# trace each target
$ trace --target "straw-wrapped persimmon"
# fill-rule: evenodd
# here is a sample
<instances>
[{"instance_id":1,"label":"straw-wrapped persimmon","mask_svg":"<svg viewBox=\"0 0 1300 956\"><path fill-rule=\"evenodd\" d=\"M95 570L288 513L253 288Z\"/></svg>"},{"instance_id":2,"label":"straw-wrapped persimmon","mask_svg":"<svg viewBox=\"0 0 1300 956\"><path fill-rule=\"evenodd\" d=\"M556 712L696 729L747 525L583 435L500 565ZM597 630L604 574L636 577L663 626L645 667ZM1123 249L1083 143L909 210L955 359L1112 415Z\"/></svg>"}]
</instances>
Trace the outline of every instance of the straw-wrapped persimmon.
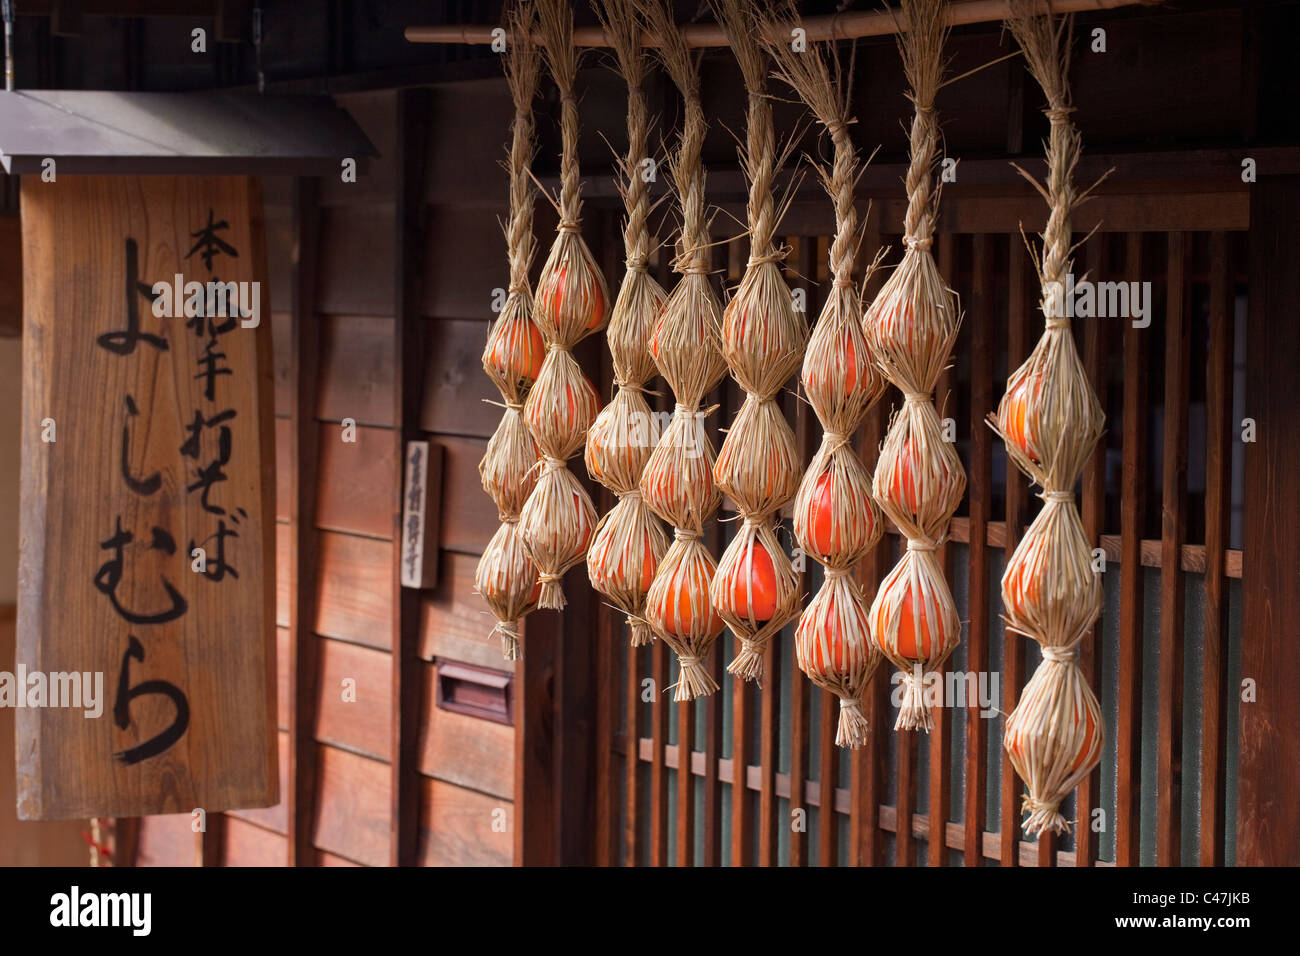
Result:
<instances>
[{"instance_id":1,"label":"straw-wrapped persimmon","mask_svg":"<svg viewBox=\"0 0 1300 956\"><path fill-rule=\"evenodd\" d=\"M860 637L869 627L866 617L864 596L847 569L828 570L825 583L802 614L795 634L796 664L814 683L836 694L841 708L836 741L838 747L859 747L869 733L869 725L862 711L862 696L881 659L871 642Z\"/></svg>"},{"instance_id":2,"label":"straw-wrapped persimmon","mask_svg":"<svg viewBox=\"0 0 1300 956\"><path fill-rule=\"evenodd\" d=\"M475 588L498 620L492 632L501 636L505 660L513 660L519 657L519 636L518 621L536 606L541 590L536 571L519 535L517 518L502 523L484 551L476 568Z\"/></svg>"},{"instance_id":3,"label":"straw-wrapped persimmon","mask_svg":"<svg viewBox=\"0 0 1300 956\"><path fill-rule=\"evenodd\" d=\"M1093 555L1071 494L1045 494L1045 504L1028 528L1008 562L1001 585L1007 623L1015 631L1045 643L1062 645L1076 642L1089 630L1100 612L1102 602L1101 581L1093 566Z\"/></svg>"}]
</instances>

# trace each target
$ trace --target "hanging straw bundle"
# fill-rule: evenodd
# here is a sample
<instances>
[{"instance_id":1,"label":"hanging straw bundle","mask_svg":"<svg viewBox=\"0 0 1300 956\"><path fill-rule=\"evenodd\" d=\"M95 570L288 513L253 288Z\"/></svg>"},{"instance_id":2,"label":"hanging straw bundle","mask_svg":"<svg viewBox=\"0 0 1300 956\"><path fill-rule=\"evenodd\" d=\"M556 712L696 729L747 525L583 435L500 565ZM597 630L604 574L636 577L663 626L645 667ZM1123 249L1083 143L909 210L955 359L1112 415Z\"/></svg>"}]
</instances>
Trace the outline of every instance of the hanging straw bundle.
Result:
<instances>
[{"instance_id":1,"label":"hanging straw bundle","mask_svg":"<svg viewBox=\"0 0 1300 956\"><path fill-rule=\"evenodd\" d=\"M512 661L519 656L518 620L535 607L539 596L536 568L524 548L519 529L519 515L536 482L537 448L523 418L523 402L542 365L544 348L540 332L531 317L533 305L528 273L536 247L532 228L534 191L529 172L536 151L532 105L538 76L539 53L532 41L533 18L530 9L516 5L507 19L512 33L518 38L506 53L505 70L515 109L507 165L510 187L506 234L510 272L508 295L502 311L490 330L482 359L483 368L502 394L506 409L478 467L482 485L497 506L501 523L476 566L475 585L498 621L492 633L501 635L504 658Z\"/></svg>"},{"instance_id":2,"label":"hanging straw bundle","mask_svg":"<svg viewBox=\"0 0 1300 956\"><path fill-rule=\"evenodd\" d=\"M1024 798L1026 834L1067 831L1069 823L1059 810L1060 802L1099 763L1103 728L1099 705L1077 662L1079 647L1101 612L1102 594L1072 490L1104 427L1104 414L1080 363L1061 294L1072 268L1071 213L1089 194L1076 191L1072 179L1081 151L1081 137L1072 122L1068 79L1072 20L1036 15L1033 3L1016 0L1008 25L1024 53L1027 66L1046 94L1050 133L1046 148L1048 173L1045 187L1020 169L1046 199L1051 209L1035 262L1039 272L1046 329L1027 361L1009 377L1007 391L988 422L1006 443L1008 455L1043 491L1044 505L1010 559L1001 583L1007 627L1039 642L1043 658L1005 724L1004 747L1028 791Z\"/></svg>"},{"instance_id":3,"label":"hanging straw bundle","mask_svg":"<svg viewBox=\"0 0 1300 956\"><path fill-rule=\"evenodd\" d=\"M943 439L941 421L930 396L952 350L961 323L955 295L941 277L931 253L938 201L934 172L940 141L935 99L943 78L942 52L946 36L942 0L902 0L909 31L898 40L914 110L910 136L903 258L862 319L874 355L890 380L903 392L904 402L892 418L873 479L873 497L908 539L906 553L882 583L870 612L873 637L881 652L902 671L905 690L895 729L929 731L934 724L924 692L925 675L938 670L960 642L960 622L952 595L935 554L965 490L965 473L952 445Z\"/></svg>"},{"instance_id":4,"label":"hanging straw bundle","mask_svg":"<svg viewBox=\"0 0 1300 956\"><path fill-rule=\"evenodd\" d=\"M585 460L589 474L616 494L620 501L602 519L586 559L591 583L628 615L631 647L649 644L655 633L645 618L645 597L668 545L663 526L647 506L639 490L640 477L658 438L652 413L644 394L644 384L657 373L646 344L668 296L646 267L653 244L647 221L653 206L640 168L648 150L646 99L642 87L647 61L640 48L640 27L633 0L601 0L592 6L610 38L628 89L627 121L628 152L620 161L622 177L619 183L627 215L623 233L626 271L617 295L607 333L617 391L588 432Z\"/></svg>"},{"instance_id":5,"label":"hanging straw bundle","mask_svg":"<svg viewBox=\"0 0 1300 956\"><path fill-rule=\"evenodd\" d=\"M649 33L660 43L660 59L684 98L684 127L670 165L673 188L680 207L682 222L679 250L672 267L681 276L652 332L649 347L657 367L676 397L676 408L640 479L641 493L654 512L674 526L674 539L658 568L647 597L647 618L677 655L682 670L674 700L685 701L713 693L719 688L703 663L724 625L711 604L709 589L717 568L702 539L704 524L720 503L721 495L713 481L714 454L703 420L714 409L701 409L705 394L720 382L726 367L719 349L720 305L708 277L709 243L704 197L705 172L700 158L706 127L700 103L698 71L685 42L662 0L639 0L638 6Z\"/></svg>"},{"instance_id":6,"label":"hanging straw bundle","mask_svg":"<svg viewBox=\"0 0 1300 956\"><path fill-rule=\"evenodd\" d=\"M849 99L850 77L843 74L833 43L795 53L785 39L798 21L791 9L789 22L766 21L762 33L778 74L808 106L830 137L833 154L832 166L818 168L835 209L836 231L828 253L833 286L810 337L801 371L802 386L824 430L822 441L802 480L794 505L794 530L801 547L826 567L824 585L802 614L796 632L796 661L809 680L840 697L841 707L836 744L857 749L866 743L869 727L861 707L862 696L880 660L870 642L865 595L852 574L857 563L880 538L884 522L869 492L869 475L852 445L852 436L886 385L878 373L860 324L861 297L852 275L861 229L852 194L862 166L847 129L852 122Z\"/></svg>"},{"instance_id":7,"label":"hanging straw bundle","mask_svg":"<svg viewBox=\"0 0 1300 956\"><path fill-rule=\"evenodd\" d=\"M789 152L778 153L770 103L765 92L767 62L759 41L760 15L752 0L711 0L740 66L748 94L746 140L739 153L749 186L747 217L751 253L738 289L722 314L721 350L734 378L747 394L719 452L713 475L718 487L735 501L742 519L741 527L721 558L711 591L713 604L736 637L740 648L727 670L742 679L762 681L763 656L770 639L799 614L798 578L776 535L779 509L795 495L802 466L793 434L776 399L784 383L798 370L809 332L804 314L795 310L792 295L781 273L788 249L777 247L773 237L781 217L773 191L773 179Z\"/></svg>"},{"instance_id":8,"label":"hanging straw bundle","mask_svg":"<svg viewBox=\"0 0 1300 956\"><path fill-rule=\"evenodd\" d=\"M560 90L562 150L558 232L538 280L535 317L548 351L525 403L524 416L542 457L536 485L519 518L525 545L537 568L542 586L538 602L542 608L559 609L566 605L560 582L566 570L585 559L597 519L590 497L565 463L582 449L600 406L599 396L570 351L579 340L603 328L607 317L608 294L603 277L580 233L581 200L577 150L579 129L577 100L574 90L578 56L572 40L572 12L566 0L537 0L537 11L546 60Z\"/></svg>"}]
</instances>

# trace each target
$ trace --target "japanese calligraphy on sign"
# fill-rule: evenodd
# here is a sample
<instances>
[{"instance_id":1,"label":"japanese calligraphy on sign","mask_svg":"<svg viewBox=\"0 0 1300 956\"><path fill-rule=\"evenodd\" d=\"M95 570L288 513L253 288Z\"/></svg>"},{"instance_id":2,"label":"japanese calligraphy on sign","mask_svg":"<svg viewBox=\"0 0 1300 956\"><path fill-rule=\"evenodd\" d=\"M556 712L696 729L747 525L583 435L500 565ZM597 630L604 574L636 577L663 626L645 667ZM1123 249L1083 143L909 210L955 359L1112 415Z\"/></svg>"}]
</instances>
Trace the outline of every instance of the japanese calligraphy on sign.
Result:
<instances>
[{"instance_id":1,"label":"japanese calligraphy on sign","mask_svg":"<svg viewBox=\"0 0 1300 956\"><path fill-rule=\"evenodd\" d=\"M439 501L438 492L442 477L442 446L415 440L406 442L404 492L401 537L401 583L403 587L418 589L435 587L437 583L437 514L433 503Z\"/></svg>"},{"instance_id":2,"label":"japanese calligraphy on sign","mask_svg":"<svg viewBox=\"0 0 1300 956\"><path fill-rule=\"evenodd\" d=\"M22 503L18 657L31 669L103 672L109 701L101 721L64 709L28 709L19 713L19 816L28 819L137 815L268 806L278 801L275 716L273 466L269 323L262 323L266 265L257 182L242 177L72 176L24 187L24 369ZM56 422L55 442L42 437L41 421Z\"/></svg>"}]
</instances>

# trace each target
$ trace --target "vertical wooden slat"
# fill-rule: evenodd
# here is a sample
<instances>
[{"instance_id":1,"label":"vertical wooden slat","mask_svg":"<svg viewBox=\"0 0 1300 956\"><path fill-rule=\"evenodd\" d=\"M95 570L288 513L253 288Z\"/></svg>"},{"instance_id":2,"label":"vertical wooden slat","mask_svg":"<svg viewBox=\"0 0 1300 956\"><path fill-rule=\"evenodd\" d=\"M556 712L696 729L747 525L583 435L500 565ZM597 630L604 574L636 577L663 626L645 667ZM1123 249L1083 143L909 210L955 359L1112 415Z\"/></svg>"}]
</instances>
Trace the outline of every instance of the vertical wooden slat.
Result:
<instances>
[{"instance_id":1,"label":"vertical wooden slat","mask_svg":"<svg viewBox=\"0 0 1300 956\"><path fill-rule=\"evenodd\" d=\"M1027 356L1029 352L1034 298L1028 290L1033 273L1026 250L1019 236L1009 236L1008 261L1008 345L1007 372L1008 378ZM1019 866L1018 838L1021 831L1020 782L1007 753L1001 750L1000 820L999 864L1005 867ZM1005 556L1008 562L1021 538L1026 522L1028 498L1028 482L1008 456L1004 456L1006 476L1005 503ZM1024 637L1008 630L1003 631L1003 712L1008 715L1014 710L1024 678Z\"/></svg>"},{"instance_id":2,"label":"vertical wooden slat","mask_svg":"<svg viewBox=\"0 0 1300 956\"><path fill-rule=\"evenodd\" d=\"M891 732L887 704L889 694L888 661L878 666L864 700L864 708L870 727L867 746L854 753L853 776L855 789L853 793L850 844L850 865L876 866L883 862L883 836L878 817L887 774L886 759L887 735ZM859 433L859 453L870 473L874 473L880 443L884 436L888 404L888 391L867 414ZM859 569L859 579L869 606L888 567L887 551L888 539L882 539L865 557ZM864 232L863 255L868 262L873 261L882 243L879 209L868 210ZM883 284L882 274L878 272L868 280L864 295L865 302L872 301Z\"/></svg>"},{"instance_id":3,"label":"vertical wooden slat","mask_svg":"<svg viewBox=\"0 0 1300 956\"><path fill-rule=\"evenodd\" d=\"M929 741L929 816L931 827L927 848L929 866L944 866L948 855L944 827L950 816L951 780L950 748L952 719L950 707L939 707ZM954 367L960 347L959 343L939 379L933 399L941 417L956 419L956 397L954 393ZM937 263L940 271L950 285L957 281L958 264L955 255L955 235L948 230L939 235ZM952 550L945 541L940 547L936 557L945 579L951 588L953 560ZM982 430L986 427L980 421L976 427Z\"/></svg>"},{"instance_id":4,"label":"vertical wooden slat","mask_svg":"<svg viewBox=\"0 0 1300 956\"><path fill-rule=\"evenodd\" d=\"M297 177L294 182L293 199L297 259L293 266L291 333L290 487L289 634L288 730L289 740L285 801L288 824L286 863L290 866L307 865L315 859L312 843L316 768L315 721L317 702L318 642L312 632L317 599L316 561L317 537L315 526L319 431L316 423L320 329L316 314L320 229L317 180Z\"/></svg>"},{"instance_id":5,"label":"vertical wooden slat","mask_svg":"<svg viewBox=\"0 0 1300 956\"><path fill-rule=\"evenodd\" d=\"M971 354L971 446L968 483L970 507L969 522L969 622L967 658L967 671L981 673L987 669L989 613L987 527L990 515L992 432L983 419L995 403L992 385L994 358L994 260L991 236L980 234L974 237L970 312ZM982 840L986 815L986 762L987 724L977 705L965 707L965 824L964 863L969 867L983 865Z\"/></svg>"},{"instance_id":6,"label":"vertical wooden slat","mask_svg":"<svg viewBox=\"0 0 1300 956\"><path fill-rule=\"evenodd\" d=\"M1142 665L1143 621L1143 572L1140 557L1143 507L1147 402L1145 344L1148 330L1135 328L1130 321L1124 325L1124 376L1121 501L1121 555L1120 618L1118 658L1117 778L1116 863L1122 866L1138 865L1140 832ZM1142 234L1132 233L1127 240L1125 270L1128 281L1142 280Z\"/></svg>"},{"instance_id":7,"label":"vertical wooden slat","mask_svg":"<svg viewBox=\"0 0 1300 956\"><path fill-rule=\"evenodd\" d=\"M213 813L206 816L204 830L195 834L196 865L203 867L218 867L224 864L224 839L227 816L223 813Z\"/></svg>"},{"instance_id":8,"label":"vertical wooden slat","mask_svg":"<svg viewBox=\"0 0 1300 956\"><path fill-rule=\"evenodd\" d=\"M733 768L731 798L731 843L729 851L730 864L734 866L749 866L755 861L755 855L751 833L752 815L750 811L752 803L746 782L747 764L752 738L750 723L753 704L754 689L749 681L735 681L733 685L732 716L732 758ZM765 683L771 676L765 670ZM779 635L773 639L773 643L779 643Z\"/></svg>"},{"instance_id":9,"label":"vertical wooden slat","mask_svg":"<svg viewBox=\"0 0 1300 956\"><path fill-rule=\"evenodd\" d=\"M639 792L640 761L640 720L641 676L647 654L640 648L628 647L625 694L626 720L625 791L625 813L623 839L624 865L635 866L644 863L639 824L641 808Z\"/></svg>"},{"instance_id":10,"label":"vertical wooden slat","mask_svg":"<svg viewBox=\"0 0 1300 956\"><path fill-rule=\"evenodd\" d=\"M1082 478L1081 517L1086 539L1092 548L1098 545L1105 514L1105 472L1106 446L1104 435L1085 466ZM1096 769L1079 784L1076 794L1075 866L1090 866L1097 860L1098 836L1092 825L1092 811L1099 801L1100 767ZM1107 392L1105 357L1109 320L1083 319L1083 363L1090 382L1105 411ZM1093 690L1100 696L1102 624L1100 618L1080 648L1079 665ZM1104 281L1108 275L1109 260L1104 237L1094 239L1090 247L1083 249L1074 269L1079 274L1089 274L1094 281ZM1087 260L1097 264L1093 269L1086 269ZM1076 320L1076 331L1080 323Z\"/></svg>"},{"instance_id":11,"label":"vertical wooden slat","mask_svg":"<svg viewBox=\"0 0 1300 956\"><path fill-rule=\"evenodd\" d=\"M614 737L620 702L617 641L626 641L624 617L602 600L596 606L596 648L597 698L595 735L596 781L596 865L610 867L617 859L616 789L613 777ZM622 249L616 214L602 213L600 217L600 254L603 270L612 293L618 288L621 268L620 255ZM601 359L597 384L602 400L608 395L612 401L614 387L611 362ZM608 489L601 487L595 503L599 515L607 514L617 499ZM636 757L633 747L631 759L635 765ZM628 738L634 743L636 738L633 732Z\"/></svg>"},{"instance_id":12,"label":"vertical wooden slat","mask_svg":"<svg viewBox=\"0 0 1300 956\"><path fill-rule=\"evenodd\" d=\"M1217 232L1210 237L1210 298L1208 360L1206 374L1206 497L1205 501L1206 545L1205 603L1203 627L1200 804L1199 823L1199 862L1203 867L1224 865L1226 760L1224 707L1226 700L1228 606L1223 555L1229 542L1232 460L1232 380L1234 361L1234 317L1235 281L1228 234Z\"/></svg>"},{"instance_id":13,"label":"vertical wooden slat","mask_svg":"<svg viewBox=\"0 0 1300 956\"><path fill-rule=\"evenodd\" d=\"M819 761L818 862L818 866L835 866L837 859L838 816L834 808L834 795L838 779L838 764L839 754L835 742L839 714L838 697L822 690L820 698Z\"/></svg>"},{"instance_id":14,"label":"vertical wooden slat","mask_svg":"<svg viewBox=\"0 0 1300 956\"><path fill-rule=\"evenodd\" d=\"M806 822L808 808L805 791L808 769L807 743L810 729L809 681L797 672L793 677L790 696L791 708L790 737L790 794L789 805L791 812L803 810ZM812 237L801 237L798 244L797 267L807 294L807 302L811 317L817 314L822 296L815 295L810 283L816 274L818 242ZM818 423L807 402L800 401L796 417L796 439L802 461L810 461L820 438ZM805 866L808 861L808 840L806 826L790 833L790 866ZM807 572L799 576L801 594L810 592ZM777 826L791 826L791 820L778 821Z\"/></svg>"},{"instance_id":15,"label":"vertical wooden slat","mask_svg":"<svg viewBox=\"0 0 1300 956\"><path fill-rule=\"evenodd\" d=\"M695 733L695 702L678 702L674 705L677 722L677 740L678 764L676 772L677 796L675 827L676 832L674 864L678 866L690 866L694 864L694 833L695 819L694 776L692 772L692 756Z\"/></svg>"},{"instance_id":16,"label":"vertical wooden slat","mask_svg":"<svg viewBox=\"0 0 1300 956\"><path fill-rule=\"evenodd\" d=\"M1243 501L1243 612L1240 675L1254 682L1254 698L1241 704L1236 866L1295 866L1300 862L1300 737L1294 730L1300 723L1300 646L1296 639L1300 608L1300 588L1296 588L1296 570L1300 565L1300 525L1295 516L1295 503L1300 497L1300 470L1295 467L1296 448L1300 446L1300 391L1296 382L1296 354L1300 354L1300 327L1294 319L1295 304L1300 300L1300 223L1294 212L1300 205L1300 176L1265 178L1251 186L1249 290L1246 355L1249 365L1244 415L1255 422L1254 440L1246 444Z\"/></svg>"},{"instance_id":17,"label":"vertical wooden slat","mask_svg":"<svg viewBox=\"0 0 1300 956\"><path fill-rule=\"evenodd\" d=\"M391 802L389 859L392 866L414 865L418 854L419 799L418 744L423 667L418 657L420 617L419 591L401 586L402 552L403 481L406 443L418 436L422 402L421 317L419 312L425 208L422 200L432 98L428 90L408 89L397 92L395 197L394 318L393 442L395 471L391 493L392 523L392 725Z\"/></svg>"},{"instance_id":18,"label":"vertical wooden slat","mask_svg":"<svg viewBox=\"0 0 1300 956\"><path fill-rule=\"evenodd\" d=\"M760 771L758 826L758 848L757 861L760 866L774 866L777 862L777 834L775 781L780 712L781 685L782 677L778 652L782 641L776 636L764 654L764 669L765 679L760 701L760 735L758 756Z\"/></svg>"},{"instance_id":19,"label":"vertical wooden slat","mask_svg":"<svg viewBox=\"0 0 1300 956\"><path fill-rule=\"evenodd\" d=\"M1178 866L1181 854L1181 806L1184 582L1180 559L1184 535L1186 504L1188 378L1190 374L1190 337L1185 317L1184 276L1187 245L1184 233L1171 233L1168 238L1168 255L1166 276L1167 298L1164 364L1164 398L1160 626L1157 706L1157 864L1164 866Z\"/></svg>"}]
</instances>

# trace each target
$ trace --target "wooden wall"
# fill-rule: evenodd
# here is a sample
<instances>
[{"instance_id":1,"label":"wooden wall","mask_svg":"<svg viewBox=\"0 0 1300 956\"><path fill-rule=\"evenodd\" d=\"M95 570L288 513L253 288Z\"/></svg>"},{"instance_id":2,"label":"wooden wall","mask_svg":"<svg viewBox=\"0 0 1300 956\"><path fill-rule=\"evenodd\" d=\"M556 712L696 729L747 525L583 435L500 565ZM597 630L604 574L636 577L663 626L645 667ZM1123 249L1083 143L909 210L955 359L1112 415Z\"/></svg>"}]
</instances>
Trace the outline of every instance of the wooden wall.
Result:
<instances>
[{"instance_id":1,"label":"wooden wall","mask_svg":"<svg viewBox=\"0 0 1300 956\"><path fill-rule=\"evenodd\" d=\"M272 809L234 812L209 821L206 837L192 835L189 817L148 818L141 827L138 863L380 865L394 857L425 865L510 864L514 734L510 726L435 708L436 660L454 661L505 671L498 645L485 639L491 622L473 591L474 564L496 525L495 510L480 491L476 469L497 414L480 400L494 395L478 367L492 287L500 282L502 256L496 218L504 212L495 165L463 163L462 150L444 138L431 140L427 157L413 156L398 143L399 93L388 91L341 97L383 156L353 183L269 180L264 183L276 354L277 536L279 715L284 803ZM420 593L400 615L401 596L394 586L393 508L400 479L395 384L402 364L416 371L414 412L405 433L434 441L444 451L438 588ZM438 90L424 121L442 129L491 129L491 141L465 148L493 155L508 117L482 114L499 103L454 86ZM414 357L399 348L399 245L415 240L415 324L406 333L420 351ZM410 808L395 808L394 729L398 686L416 729L397 783L415 796ZM419 190L407 229L399 228L397 194L401 187ZM394 662L394 636L403 626L414 639L410 658ZM399 847L399 816L410 812L416 828ZM344 418L356 421L356 443L342 441ZM346 679L355 680L355 702L343 700ZM295 474L295 451L307 465ZM289 833L294 818L304 832Z\"/></svg>"}]
</instances>

